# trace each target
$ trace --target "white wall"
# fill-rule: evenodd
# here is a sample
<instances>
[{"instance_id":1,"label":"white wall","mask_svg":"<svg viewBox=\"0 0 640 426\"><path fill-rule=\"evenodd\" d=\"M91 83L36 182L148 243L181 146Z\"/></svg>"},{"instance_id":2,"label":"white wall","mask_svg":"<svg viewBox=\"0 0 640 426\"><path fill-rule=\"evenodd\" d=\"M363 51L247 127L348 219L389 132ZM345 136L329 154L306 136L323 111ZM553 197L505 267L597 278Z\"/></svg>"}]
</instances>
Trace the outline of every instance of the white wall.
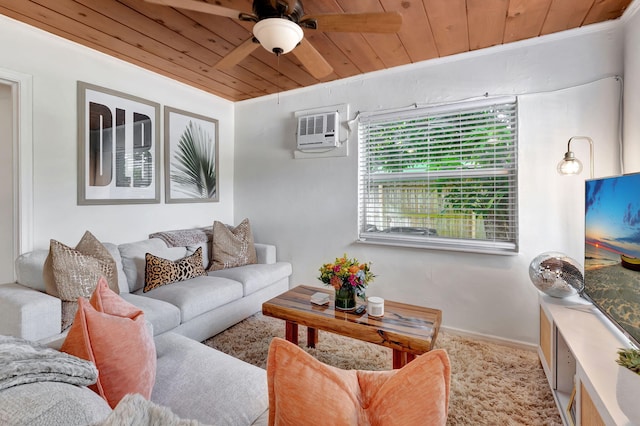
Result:
<instances>
[{"instance_id":1,"label":"white wall","mask_svg":"<svg viewBox=\"0 0 640 426\"><path fill-rule=\"evenodd\" d=\"M234 110L233 103L60 38L0 15L0 68L33 76L33 160L34 166L33 225L33 248L47 248L51 237L74 246L87 228L100 239L117 243L146 238L149 233L161 230L210 225L214 219L229 222L233 221L233 170ZM196 204L158 204L110 206L78 206L76 197L77 177L77 94L76 85L78 80L137 96L151 101L219 119L219 156L220 202ZM158 166L163 170L162 155ZM164 195L164 187L161 181L161 191Z\"/></svg>"},{"instance_id":2,"label":"white wall","mask_svg":"<svg viewBox=\"0 0 640 426\"><path fill-rule=\"evenodd\" d=\"M278 244L278 256L294 263L293 284L322 285L316 278L321 264L345 252L362 260L371 261L377 277L368 292L390 299L443 309L444 326L531 343L536 342L538 329L537 292L528 279L528 264L538 253L550 250L564 251L581 261L583 255L582 204L584 176L562 178L556 174L556 164L562 157L569 137L585 133L597 141L596 175L617 174L615 134L617 121L618 84L613 78L563 91L556 91L621 73L623 41L620 25L608 23L534 40L404 67L282 94L243 102L236 103L235 188L235 222L249 216L257 241L270 241ZM497 256L357 244L357 139L354 131L349 140L349 157L340 158L294 159L292 153L295 147L295 111L348 103L352 120L357 112L402 107L417 103L438 103L485 95L523 94L520 104L520 253L515 256ZM576 155L584 157L586 147L575 144Z\"/></svg>"},{"instance_id":3,"label":"white wall","mask_svg":"<svg viewBox=\"0 0 640 426\"><path fill-rule=\"evenodd\" d=\"M625 82L624 115L624 131L623 135L625 156L624 169L624 173L629 173L640 172L640 51L640 12L638 12L640 5L637 1L632 4L633 9L628 10L624 17L625 21L624 25L625 33L624 68Z\"/></svg>"}]
</instances>

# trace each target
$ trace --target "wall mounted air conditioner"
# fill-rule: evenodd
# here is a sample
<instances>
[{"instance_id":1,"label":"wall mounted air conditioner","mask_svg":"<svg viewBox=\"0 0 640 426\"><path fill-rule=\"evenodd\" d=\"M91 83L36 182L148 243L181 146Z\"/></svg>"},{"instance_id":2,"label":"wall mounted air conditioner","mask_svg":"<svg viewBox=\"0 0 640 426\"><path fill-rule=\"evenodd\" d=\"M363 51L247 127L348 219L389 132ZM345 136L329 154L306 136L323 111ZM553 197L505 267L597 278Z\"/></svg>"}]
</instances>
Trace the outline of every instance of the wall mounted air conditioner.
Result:
<instances>
[{"instance_id":1,"label":"wall mounted air conditioner","mask_svg":"<svg viewBox=\"0 0 640 426\"><path fill-rule=\"evenodd\" d=\"M331 112L327 113L308 115L298 117L297 136L297 148L302 151L336 148L339 144L339 116L338 112Z\"/></svg>"}]
</instances>

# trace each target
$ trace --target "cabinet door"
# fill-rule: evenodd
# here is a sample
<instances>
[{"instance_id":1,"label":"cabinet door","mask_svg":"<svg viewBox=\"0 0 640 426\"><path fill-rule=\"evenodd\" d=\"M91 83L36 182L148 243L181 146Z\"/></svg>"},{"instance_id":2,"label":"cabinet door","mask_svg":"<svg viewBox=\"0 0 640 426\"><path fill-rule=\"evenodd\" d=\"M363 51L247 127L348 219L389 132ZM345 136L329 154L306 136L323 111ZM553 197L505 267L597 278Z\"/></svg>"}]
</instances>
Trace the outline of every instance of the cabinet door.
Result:
<instances>
[{"instance_id":1,"label":"cabinet door","mask_svg":"<svg viewBox=\"0 0 640 426\"><path fill-rule=\"evenodd\" d=\"M592 399L582 383L580 385L581 394L580 398L580 402L581 426L605 426L605 422L603 421L592 400Z\"/></svg>"},{"instance_id":2,"label":"cabinet door","mask_svg":"<svg viewBox=\"0 0 640 426\"><path fill-rule=\"evenodd\" d=\"M547 367L551 367L552 363L551 353L552 349L552 327L551 322L545 312L541 305L540 307L540 347L546 362Z\"/></svg>"}]
</instances>

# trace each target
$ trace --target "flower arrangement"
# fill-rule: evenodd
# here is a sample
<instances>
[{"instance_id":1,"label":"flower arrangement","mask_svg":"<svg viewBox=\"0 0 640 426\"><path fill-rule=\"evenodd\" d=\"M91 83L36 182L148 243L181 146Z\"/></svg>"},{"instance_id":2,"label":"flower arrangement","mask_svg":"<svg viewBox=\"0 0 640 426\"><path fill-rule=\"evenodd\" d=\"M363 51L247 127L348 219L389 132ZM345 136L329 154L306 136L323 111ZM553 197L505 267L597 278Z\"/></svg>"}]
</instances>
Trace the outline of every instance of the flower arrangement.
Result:
<instances>
[{"instance_id":1,"label":"flower arrangement","mask_svg":"<svg viewBox=\"0 0 640 426\"><path fill-rule=\"evenodd\" d=\"M356 258L350 258L345 254L340 258L336 258L333 263L326 263L319 269L320 273L319 280L328 285L333 286L335 290L352 287L355 290L358 296L364 296L366 286L372 281L375 276L371 271L370 267L370 263L360 263Z\"/></svg>"}]
</instances>

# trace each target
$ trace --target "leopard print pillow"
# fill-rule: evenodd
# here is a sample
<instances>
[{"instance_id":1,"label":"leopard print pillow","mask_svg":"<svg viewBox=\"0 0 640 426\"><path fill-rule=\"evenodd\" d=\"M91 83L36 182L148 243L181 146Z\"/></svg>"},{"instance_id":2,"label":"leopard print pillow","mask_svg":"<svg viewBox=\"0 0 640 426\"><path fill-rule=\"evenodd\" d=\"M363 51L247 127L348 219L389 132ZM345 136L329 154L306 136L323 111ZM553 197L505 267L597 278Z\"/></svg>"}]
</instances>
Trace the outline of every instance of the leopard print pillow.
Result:
<instances>
[{"instance_id":1,"label":"leopard print pillow","mask_svg":"<svg viewBox=\"0 0 640 426\"><path fill-rule=\"evenodd\" d=\"M206 274L203 264L202 257L202 249L200 246L192 255L173 261L158 257L150 253L146 253L145 260L145 284L143 292L146 292L164 285L185 280Z\"/></svg>"}]
</instances>

